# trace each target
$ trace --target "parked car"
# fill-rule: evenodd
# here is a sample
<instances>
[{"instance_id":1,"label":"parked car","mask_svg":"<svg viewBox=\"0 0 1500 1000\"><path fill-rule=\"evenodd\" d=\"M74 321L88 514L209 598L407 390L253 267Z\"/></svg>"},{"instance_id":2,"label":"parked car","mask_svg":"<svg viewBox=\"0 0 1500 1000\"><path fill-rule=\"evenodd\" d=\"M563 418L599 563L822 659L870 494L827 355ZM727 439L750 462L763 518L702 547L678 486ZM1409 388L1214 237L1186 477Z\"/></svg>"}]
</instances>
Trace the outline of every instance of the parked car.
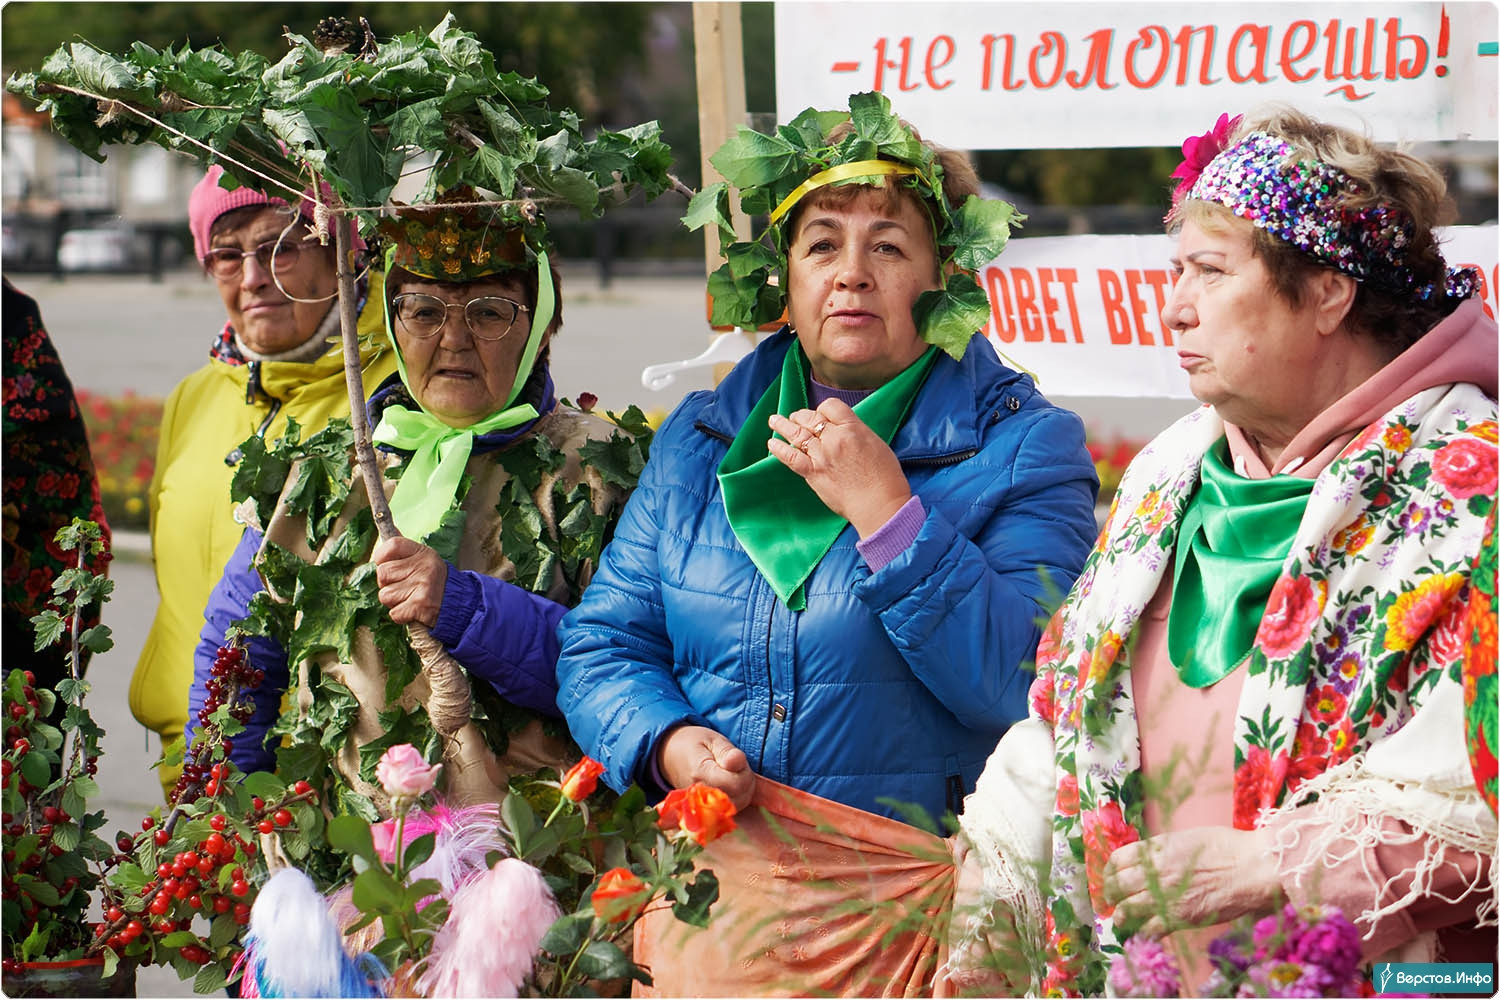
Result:
<instances>
[{"instance_id":1,"label":"parked car","mask_svg":"<svg viewBox=\"0 0 1500 1000\"><path fill-rule=\"evenodd\" d=\"M129 227L120 226L69 230L62 235L57 251L58 263L61 270L71 272L124 270L139 258L136 235Z\"/></svg>"}]
</instances>

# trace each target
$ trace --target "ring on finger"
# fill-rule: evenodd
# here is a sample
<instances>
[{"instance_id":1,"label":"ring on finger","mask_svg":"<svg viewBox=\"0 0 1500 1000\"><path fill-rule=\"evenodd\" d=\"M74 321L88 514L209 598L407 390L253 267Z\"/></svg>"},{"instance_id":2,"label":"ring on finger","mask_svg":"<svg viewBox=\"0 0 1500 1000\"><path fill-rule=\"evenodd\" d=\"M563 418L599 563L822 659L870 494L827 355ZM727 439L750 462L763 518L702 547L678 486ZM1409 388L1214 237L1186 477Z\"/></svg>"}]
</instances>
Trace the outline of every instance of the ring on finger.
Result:
<instances>
[{"instance_id":1,"label":"ring on finger","mask_svg":"<svg viewBox=\"0 0 1500 1000\"><path fill-rule=\"evenodd\" d=\"M820 434L826 429L827 425L826 421L820 420L812 429L812 433L816 436Z\"/></svg>"}]
</instances>

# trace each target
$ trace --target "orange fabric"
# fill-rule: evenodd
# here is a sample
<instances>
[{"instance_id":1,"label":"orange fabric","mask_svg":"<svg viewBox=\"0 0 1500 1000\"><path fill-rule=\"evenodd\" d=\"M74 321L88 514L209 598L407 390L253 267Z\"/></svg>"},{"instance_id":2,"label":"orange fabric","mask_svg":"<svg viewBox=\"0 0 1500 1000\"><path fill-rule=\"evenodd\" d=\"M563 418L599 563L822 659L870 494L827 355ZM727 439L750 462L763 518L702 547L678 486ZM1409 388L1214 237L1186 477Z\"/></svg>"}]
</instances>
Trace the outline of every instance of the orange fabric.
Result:
<instances>
[{"instance_id":1,"label":"orange fabric","mask_svg":"<svg viewBox=\"0 0 1500 1000\"><path fill-rule=\"evenodd\" d=\"M649 913L636 924L634 959L652 972L654 988L635 987L637 996L691 997L820 996L929 996L938 960L942 926L952 908L955 875L948 841L914 827L797 790L759 776L751 804L736 817L739 830L710 844L698 858L698 867L712 869L722 886L709 927L705 931L677 921L665 907Z\"/></svg>"}]
</instances>

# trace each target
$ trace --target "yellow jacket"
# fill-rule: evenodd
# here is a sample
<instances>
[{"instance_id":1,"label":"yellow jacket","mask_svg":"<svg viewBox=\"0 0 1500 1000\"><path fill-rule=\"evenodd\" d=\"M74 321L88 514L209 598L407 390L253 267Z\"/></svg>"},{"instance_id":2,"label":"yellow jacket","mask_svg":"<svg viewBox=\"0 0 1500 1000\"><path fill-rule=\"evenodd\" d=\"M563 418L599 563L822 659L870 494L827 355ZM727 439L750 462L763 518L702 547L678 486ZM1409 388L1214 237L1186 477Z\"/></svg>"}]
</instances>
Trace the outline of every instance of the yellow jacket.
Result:
<instances>
[{"instance_id":1,"label":"yellow jacket","mask_svg":"<svg viewBox=\"0 0 1500 1000\"><path fill-rule=\"evenodd\" d=\"M262 392L247 402L250 367L213 360L178 384L166 401L149 499L152 549L159 596L158 609L130 684L129 703L134 717L169 743L183 732L193 671L193 658L207 601L244 529L233 520L230 484L234 471L225 458L259 429L277 399L282 404L263 434L268 443L285 433L288 417L296 418L304 438L349 411L341 345L336 345L312 363L263 362L258 369ZM380 275L371 275L369 296L359 319L365 397L396 370L395 357L385 339L383 315L383 287ZM167 789L175 783L177 769L162 769L161 779Z\"/></svg>"}]
</instances>

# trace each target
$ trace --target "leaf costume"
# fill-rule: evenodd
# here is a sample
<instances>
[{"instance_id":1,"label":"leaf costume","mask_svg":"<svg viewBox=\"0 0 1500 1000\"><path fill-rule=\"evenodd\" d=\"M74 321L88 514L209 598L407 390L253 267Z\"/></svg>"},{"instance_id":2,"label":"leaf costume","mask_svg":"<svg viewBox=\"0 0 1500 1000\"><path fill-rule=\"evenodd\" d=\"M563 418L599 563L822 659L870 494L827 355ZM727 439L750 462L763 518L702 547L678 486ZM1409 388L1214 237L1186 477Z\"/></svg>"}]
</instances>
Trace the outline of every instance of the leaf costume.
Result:
<instances>
[{"instance_id":1,"label":"leaf costume","mask_svg":"<svg viewBox=\"0 0 1500 1000\"><path fill-rule=\"evenodd\" d=\"M1494 505L1495 403L1472 385L1459 383L1420 391L1365 428L1318 476L1252 645L1234 726L1234 827L1250 830L1314 800L1347 820L1368 812L1399 819L1433 840L1432 857L1417 867L1416 895L1449 851L1492 851L1497 832L1467 773L1454 779L1453 753L1440 752L1433 735L1461 731L1459 644L1449 641L1466 601L1470 568ZM1143 450L1127 471L1103 532L1076 586L1050 623L1039 647L1030 718L1002 741L964 812L963 828L986 862L984 900L1005 907L1035 960L1027 988L1087 995L1103 992L1109 955L1119 950L1120 932L1099 895L1105 861L1116 848L1146 836L1138 722L1132 684L1133 631L1172 563L1185 510L1198 487L1200 462L1223 435L1224 424L1207 406L1178 421ZM1489 489L1474 489L1488 467Z\"/></svg>"},{"instance_id":2,"label":"leaf costume","mask_svg":"<svg viewBox=\"0 0 1500 1000\"><path fill-rule=\"evenodd\" d=\"M562 767L577 755L555 710L545 711L545 697L527 705L512 703L474 677L475 717L444 745L422 709L426 691L403 628L394 624L376 596L373 568L366 560L376 538L361 480L350 467L348 426L339 423L303 442L286 442L248 460L245 513L255 529L254 564L266 586L266 595L211 608L199 657L200 676L212 659L211 635L234 617L236 605L248 615L248 632L274 640L274 647L251 645L252 661L268 669L269 709L259 708L256 717L275 716L280 696L274 682L281 677L291 692L274 731L289 738L277 752L277 769L303 777L332 770L345 808L372 816L388 809L371 769L385 747L407 741L445 764L445 798L456 805L500 799L510 773ZM556 605L556 616L578 600L643 460L650 434L642 422L621 417L634 434L599 417L553 402L546 370L540 368L526 390L544 414L494 441L481 438L467 463L459 497L437 531L425 540L451 563L445 610L454 591L453 570L500 579ZM394 490L410 453L386 449L379 453L388 493ZM411 402L394 381L376 395L372 408ZM527 621L492 622L498 634L525 632ZM258 766L253 747L234 748L241 766ZM480 654L468 639L451 650L460 660ZM265 662L268 649L293 669L291 675ZM221 589L243 567L232 561ZM534 659L529 647L514 656ZM251 557L243 545L238 560Z\"/></svg>"}]
</instances>

